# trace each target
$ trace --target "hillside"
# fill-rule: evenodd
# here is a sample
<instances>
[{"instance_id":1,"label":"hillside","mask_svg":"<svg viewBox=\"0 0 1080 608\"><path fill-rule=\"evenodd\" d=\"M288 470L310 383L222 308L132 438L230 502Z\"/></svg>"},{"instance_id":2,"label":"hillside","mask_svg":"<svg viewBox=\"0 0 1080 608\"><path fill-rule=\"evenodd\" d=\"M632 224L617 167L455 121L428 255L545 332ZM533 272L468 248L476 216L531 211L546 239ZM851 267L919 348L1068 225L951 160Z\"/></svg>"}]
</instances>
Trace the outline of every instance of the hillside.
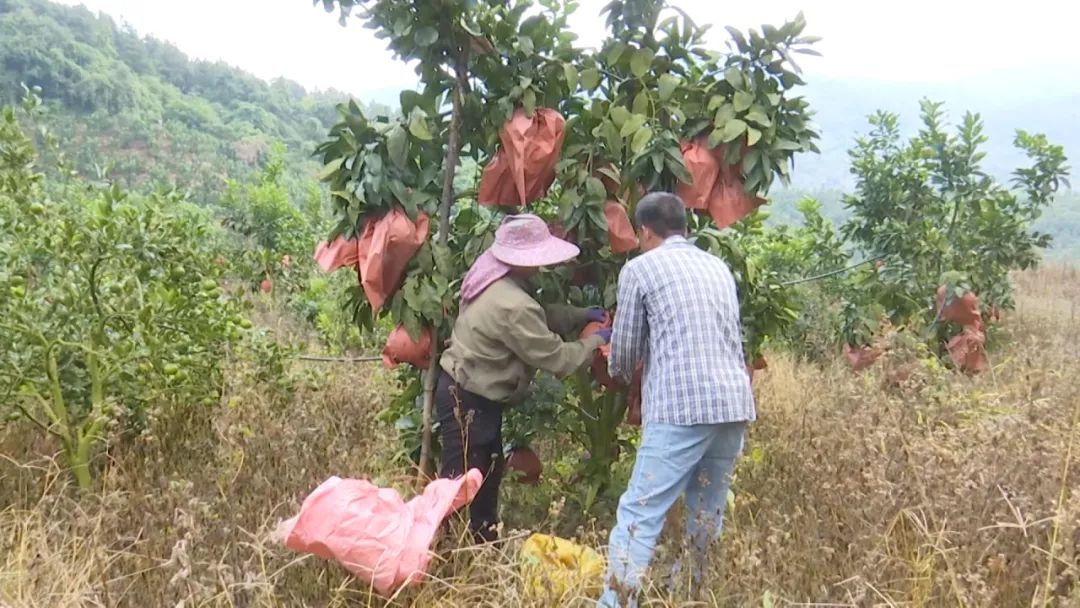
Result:
<instances>
[{"instance_id":1,"label":"hillside","mask_svg":"<svg viewBox=\"0 0 1080 608\"><path fill-rule=\"evenodd\" d=\"M140 35L82 7L66 7L39 0L0 0L0 102L17 101L23 94L21 83L41 89L41 95L51 108L50 127L64 144L65 153L82 172L92 176L103 172L129 186L183 185L201 199L217 199L225 178L241 178L259 166L275 142L284 143L292 175L308 174L315 166L309 154L335 119L334 105L348 96L337 91L310 93L296 83L282 79L269 83L222 63L192 61L173 45Z\"/></svg>"}]
</instances>

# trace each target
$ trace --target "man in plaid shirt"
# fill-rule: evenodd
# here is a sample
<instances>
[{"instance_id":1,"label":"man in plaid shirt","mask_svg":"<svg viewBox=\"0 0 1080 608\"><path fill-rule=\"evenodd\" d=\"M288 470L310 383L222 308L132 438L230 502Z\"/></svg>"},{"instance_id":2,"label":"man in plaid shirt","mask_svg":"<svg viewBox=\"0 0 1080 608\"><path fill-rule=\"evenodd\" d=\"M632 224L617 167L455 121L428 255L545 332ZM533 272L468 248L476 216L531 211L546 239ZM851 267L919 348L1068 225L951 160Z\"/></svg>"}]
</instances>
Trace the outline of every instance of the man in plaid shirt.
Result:
<instances>
[{"instance_id":1,"label":"man in plaid shirt","mask_svg":"<svg viewBox=\"0 0 1080 608\"><path fill-rule=\"evenodd\" d=\"M724 262L686 240L687 218L683 201L672 193L652 193L642 198L635 211L644 254L626 264L619 278L617 308L609 361L611 376L627 381L640 361L645 363L642 411L643 433L631 479L619 503L616 526L610 533L608 583L599 605L607 607L636 606L636 597L670 507L683 493L688 511L687 540L693 553L692 574L695 582L700 582L707 545L720 534L732 468L742 448L746 425L755 419L755 408L743 350L738 299L734 278Z\"/></svg>"}]
</instances>

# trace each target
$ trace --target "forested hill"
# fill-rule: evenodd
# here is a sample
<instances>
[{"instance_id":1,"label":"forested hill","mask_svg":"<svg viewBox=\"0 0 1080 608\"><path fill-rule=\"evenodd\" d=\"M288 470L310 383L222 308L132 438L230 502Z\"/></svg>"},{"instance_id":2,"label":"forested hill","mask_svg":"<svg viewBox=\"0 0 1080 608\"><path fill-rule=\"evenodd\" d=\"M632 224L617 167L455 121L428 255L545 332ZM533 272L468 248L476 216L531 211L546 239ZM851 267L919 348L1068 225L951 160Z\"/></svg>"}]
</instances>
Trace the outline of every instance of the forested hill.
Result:
<instances>
[{"instance_id":1,"label":"forested hill","mask_svg":"<svg viewBox=\"0 0 1080 608\"><path fill-rule=\"evenodd\" d=\"M82 7L67 7L40 0L0 0L0 100L6 103L22 98L22 84L41 87L41 95L51 109L48 121L69 159L84 173L93 176L104 172L130 186L175 185L190 189L198 197L216 199L225 178L239 178L258 167L277 141L284 143L293 176L311 172L315 165L309 154L335 119L334 105L348 96L338 91L311 93L296 83L281 78L270 83L225 64L191 60L173 45L146 37Z\"/></svg>"}]
</instances>

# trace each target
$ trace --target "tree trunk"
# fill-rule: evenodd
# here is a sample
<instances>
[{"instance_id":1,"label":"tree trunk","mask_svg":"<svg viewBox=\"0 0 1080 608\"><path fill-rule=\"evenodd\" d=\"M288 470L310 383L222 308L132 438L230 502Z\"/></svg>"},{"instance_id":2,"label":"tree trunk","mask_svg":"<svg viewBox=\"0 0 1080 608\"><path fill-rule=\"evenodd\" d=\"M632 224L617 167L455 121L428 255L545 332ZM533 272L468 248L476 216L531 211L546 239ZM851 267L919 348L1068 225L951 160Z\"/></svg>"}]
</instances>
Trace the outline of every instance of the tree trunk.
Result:
<instances>
[{"instance_id":1,"label":"tree trunk","mask_svg":"<svg viewBox=\"0 0 1080 608\"><path fill-rule=\"evenodd\" d=\"M448 244L451 207L454 200L454 181L461 148L461 128L463 105L463 100L468 84L463 60L455 68L456 81L452 104L452 111L444 169L443 181L439 212L439 244L444 246ZM424 380L424 395L422 415L422 441L419 466L419 473L422 480L429 479L433 470L431 464L434 393L440 372L439 361L439 337L438 330L432 344L431 363Z\"/></svg>"}]
</instances>

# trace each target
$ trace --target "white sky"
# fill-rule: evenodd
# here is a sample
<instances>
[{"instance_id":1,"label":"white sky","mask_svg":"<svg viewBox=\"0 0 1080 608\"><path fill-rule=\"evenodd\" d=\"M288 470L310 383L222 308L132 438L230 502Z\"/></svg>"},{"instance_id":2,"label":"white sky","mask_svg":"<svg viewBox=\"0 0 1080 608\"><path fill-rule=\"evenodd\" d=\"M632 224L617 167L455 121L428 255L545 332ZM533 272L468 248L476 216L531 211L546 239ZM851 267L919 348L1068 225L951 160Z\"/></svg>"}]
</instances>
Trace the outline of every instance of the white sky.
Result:
<instances>
[{"instance_id":1,"label":"white sky","mask_svg":"<svg viewBox=\"0 0 1080 608\"><path fill-rule=\"evenodd\" d=\"M811 74L909 82L933 82L970 77L991 78L1000 70L1020 70L1054 64L1080 75L1080 51L1075 32L1080 16L1080 4L1063 0L1030 0L993 6L993 0L763 0L759 2L730 2L722 0L673 0L699 23L714 23L713 44L719 49L728 36L721 26L732 25L744 29L764 23L779 24L802 9L808 21L806 33L825 37L817 47L826 56L822 59L803 57L803 67ZM416 82L412 70L393 60L383 44L353 19L345 29L338 26L337 17L312 6L311 0L60 0L68 4L82 4L132 24L139 32L172 42L192 57L231 63L266 79L283 76L310 88L335 88L365 99L395 100L397 91ZM593 44L603 37L603 23L597 14L608 0L582 0L573 25L584 44Z\"/></svg>"}]
</instances>

